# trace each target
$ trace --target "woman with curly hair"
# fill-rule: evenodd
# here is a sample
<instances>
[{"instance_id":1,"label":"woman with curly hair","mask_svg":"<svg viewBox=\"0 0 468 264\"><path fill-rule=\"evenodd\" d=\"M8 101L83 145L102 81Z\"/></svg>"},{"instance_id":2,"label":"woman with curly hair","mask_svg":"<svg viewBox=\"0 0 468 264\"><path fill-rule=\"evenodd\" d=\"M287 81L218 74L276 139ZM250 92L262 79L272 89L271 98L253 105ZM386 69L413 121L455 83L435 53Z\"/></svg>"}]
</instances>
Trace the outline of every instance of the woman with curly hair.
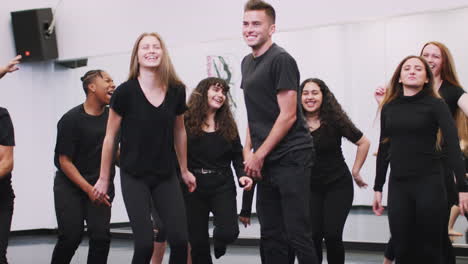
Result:
<instances>
[{"instance_id":1,"label":"woman with curly hair","mask_svg":"<svg viewBox=\"0 0 468 264\"><path fill-rule=\"evenodd\" d=\"M319 79L307 79L301 85L301 101L306 121L314 141L317 159L312 169L311 184L311 219L313 239L320 262L322 261L322 241L325 240L327 251L327 259L330 264L344 263L345 256L342 238L343 229L353 201L353 179L360 188L368 187L360 175L360 170L367 157L370 143L360 130L356 128L325 83ZM357 152L351 173L345 162L341 147L343 136L357 146Z\"/></svg>"},{"instance_id":2,"label":"woman with curly hair","mask_svg":"<svg viewBox=\"0 0 468 264\"><path fill-rule=\"evenodd\" d=\"M185 122L188 138L187 149L189 170L196 176L197 188L193 193L187 193L185 197L189 230L189 239L191 247L192 264L208 264L212 263L210 252L208 225L210 211L214 216L214 226L213 237L215 258L219 258L225 254L227 244L234 242L238 238L239 230L237 222L236 191L234 180L231 168L232 163L240 184L246 191L252 187L252 179L245 176L242 153L243 148L240 142L237 127L230 109L229 98L227 94L229 90L228 84L223 79L210 77L201 81L192 93L188 102L188 110L185 117Z\"/></svg>"}]
</instances>

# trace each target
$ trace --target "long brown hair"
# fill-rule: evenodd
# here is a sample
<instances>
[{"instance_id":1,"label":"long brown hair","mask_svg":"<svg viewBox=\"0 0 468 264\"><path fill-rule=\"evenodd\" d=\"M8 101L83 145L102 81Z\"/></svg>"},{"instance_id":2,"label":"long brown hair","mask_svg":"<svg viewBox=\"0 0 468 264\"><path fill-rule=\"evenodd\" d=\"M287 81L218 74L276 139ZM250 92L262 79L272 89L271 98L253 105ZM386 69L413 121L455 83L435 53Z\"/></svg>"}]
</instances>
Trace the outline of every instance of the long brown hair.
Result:
<instances>
[{"instance_id":1,"label":"long brown hair","mask_svg":"<svg viewBox=\"0 0 468 264\"><path fill-rule=\"evenodd\" d=\"M455 117L455 119L457 127L461 150L462 150L465 156L465 158L468 158L468 119L464 113L460 108L458 108Z\"/></svg>"},{"instance_id":2,"label":"long brown hair","mask_svg":"<svg viewBox=\"0 0 468 264\"><path fill-rule=\"evenodd\" d=\"M400 82L400 77L401 73L404 63L410 59L414 58L418 59L423 63L428 81L428 82L423 84L423 91L428 95L436 98L440 98L440 95L433 89L434 83L434 77L431 70L430 66L424 58L420 56L416 56L412 55L407 57L403 59L397 67L391 79L390 84L388 88L384 98L379 107L379 111L387 104L391 102L400 96L403 92L403 86ZM439 151L441 149L442 141L442 136L439 128L437 135L436 147ZM389 138L383 139L383 143L389 142Z\"/></svg>"},{"instance_id":3,"label":"long brown hair","mask_svg":"<svg viewBox=\"0 0 468 264\"><path fill-rule=\"evenodd\" d=\"M441 77L442 80L447 82L454 86L462 88L462 87L459 81L455 66L453 57L449 49L443 43L435 41L430 41L425 44L421 50L421 56L425 47L429 45L434 45L440 49L442 58ZM466 122L466 117L461 109L457 106L457 111L453 117L455 121L457 127L460 140L468 144L468 132L466 131L468 128ZM468 152L468 146L465 147L464 151Z\"/></svg>"},{"instance_id":4,"label":"long brown hair","mask_svg":"<svg viewBox=\"0 0 468 264\"><path fill-rule=\"evenodd\" d=\"M403 86L400 82L400 76L402 68L405 62L410 59L414 58L418 59L423 63L428 81L427 83L424 83L423 88L424 92L430 96L437 97L435 98L440 98L439 94L433 89L434 81L434 77L431 70L430 66L424 58L420 56L416 56L412 55L413 56L408 56L401 61L394 72L387 90L383 99L378 109L382 109L383 106L389 103L399 97L403 92Z\"/></svg>"},{"instance_id":5,"label":"long brown hair","mask_svg":"<svg viewBox=\"0 0 468 264\"><path fill-rule=\"evenodd\" d=\"M424 48L428 46L429 45L434 45L440 49L442 57L441 78L444 81L446 81L455 86L461 87L455 67L453 56L449 50L443 43L435 41L432 41L425 43L421 50L420 55L421 57L423 54Z\"/></svg>"},{"instance_id":6,"label":"long brown hair","mask_svg":"<svg viewBox=\"0 0 468 264\"><path fill-rule=\"evenodd\" d=\"M199 136L203 133L203 127L208 111L208 103L207 94L210 87L214 85L218 85L222 87L223 93L227 94L229 90L229 86L222 78L211 77L201 80L190 96L188 102L188 109L185 115L185 125L189 134ZM217 111L215 115L215 123L216 129L221 136L230 141L235 139L238 135L237 126L230 108L230 103L229 98L227 95L224 104Z\"/></svg>"},{"instance_id":7,"label":"long brown hair","mask_svg":"<svg viewBox=\"0 0 468 264\"><path fill-rule=\"evenodd\" d=\"M134 44L131 56L129 73L128 80L136 79L139 75L140 71L139 65L138 56L139 45L142 39L147 36L152 36L158 39L161 45L162 52L161 63L156 69L158 73L161 82L169 87L172 86L185 86L178 76L171 61L167 47L161 36L158 33L152 32L150 33L142 33L137 39Z\"/></svg>"}]
</instances>

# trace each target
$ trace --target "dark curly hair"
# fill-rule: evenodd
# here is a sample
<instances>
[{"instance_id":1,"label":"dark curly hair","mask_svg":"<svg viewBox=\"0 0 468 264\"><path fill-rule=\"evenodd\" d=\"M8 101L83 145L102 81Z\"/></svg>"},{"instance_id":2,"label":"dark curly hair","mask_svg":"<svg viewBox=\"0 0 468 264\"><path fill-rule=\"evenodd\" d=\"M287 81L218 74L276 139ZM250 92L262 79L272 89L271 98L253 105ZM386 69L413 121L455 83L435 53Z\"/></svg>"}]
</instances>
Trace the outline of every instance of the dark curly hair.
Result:
<instances>
[{"instance_id":1,"label":"dark curly hair","mask_svg":"<svg viewBox=\"0 0 468 264\"><path fill-rule=\"evenodd\" d=\"M215 123L216 129L220 135L229 141L234 140L238 135L237 126L230 108L229 96L227 96L229 89L229 85L222 79L214 77L209 77L202 80L193 91L190 96L188 102L188 109L185 115L185 125L187 130L190 135L198 136L202 135L203 132L202 128L206 118L207 117L208 107L207 93L210 87L214 85L220 85L226 95L226 98L222 107L218 109L215 115Z\"/></svg>"},{"instance_id":2,"label":"dark curly hair","mask_svg":"<svg viewBox=\"0 0 468 264\"><path fill-rule=\"evenodd\" d=\"M320 79L316 78L310 78L303 81L300 87L301 95L304 88L307 83L314 83L318 85L322 93L322 103L320 107L320 118L321 124L323 124L342 127L355 128L355 126L341 106L339 102L336 99L334 95L328 87L325 82ZM305 109L302 108L303 112L306 113Z\"/></svg>"}]
</instances>

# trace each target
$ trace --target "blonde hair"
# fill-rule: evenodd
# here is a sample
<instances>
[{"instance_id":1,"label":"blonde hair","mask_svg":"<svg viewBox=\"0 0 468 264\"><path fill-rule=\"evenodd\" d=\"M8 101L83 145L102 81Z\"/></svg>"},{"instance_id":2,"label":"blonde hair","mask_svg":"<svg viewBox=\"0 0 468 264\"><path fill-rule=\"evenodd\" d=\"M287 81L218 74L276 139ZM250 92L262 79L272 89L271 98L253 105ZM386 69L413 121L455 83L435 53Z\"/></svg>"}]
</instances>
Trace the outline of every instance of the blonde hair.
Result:
<instances>
[{"instance_id":1,"label":"blonde hair","mask_svg":"<svg viewBox=\"0 0 468 264\"><path fill-rule=\"evenodd\" d=\"M178 86L185 86L178 76L175 70L169 55L166 44L158 33L153 32L149 33L142 33L137 39L134 44L131 56L129 73L128 80L136 79L139 75L140 71L138 57L139 44L144 37L151 36L156 38L160 42L162 53L161 63L156 69L159 75L160 81L168 87L175 85Z\"/></svg>"}]
</instances>

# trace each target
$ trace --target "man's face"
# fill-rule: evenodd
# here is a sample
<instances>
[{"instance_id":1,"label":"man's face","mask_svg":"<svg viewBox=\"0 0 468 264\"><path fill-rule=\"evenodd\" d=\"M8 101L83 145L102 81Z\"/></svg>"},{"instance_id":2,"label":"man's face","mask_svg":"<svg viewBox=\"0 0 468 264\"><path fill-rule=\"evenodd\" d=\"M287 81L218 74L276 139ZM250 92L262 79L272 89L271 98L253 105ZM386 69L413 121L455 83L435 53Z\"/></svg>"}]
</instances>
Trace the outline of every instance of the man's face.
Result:
<instances>
[{"instance_id":1,"label":"man's face","mask_svg":"<svg viewBox=\"0 0 468 264\"><path fill-rule=\"evenodd\" d=\"M243 25L243 35L244 39L248 46L255 50L261 48L265 43L271 39L271 37L275 30L275 26L270 19L266 14L265 10L252 10L244 12Z\"/></svg>"}]
</instances>

